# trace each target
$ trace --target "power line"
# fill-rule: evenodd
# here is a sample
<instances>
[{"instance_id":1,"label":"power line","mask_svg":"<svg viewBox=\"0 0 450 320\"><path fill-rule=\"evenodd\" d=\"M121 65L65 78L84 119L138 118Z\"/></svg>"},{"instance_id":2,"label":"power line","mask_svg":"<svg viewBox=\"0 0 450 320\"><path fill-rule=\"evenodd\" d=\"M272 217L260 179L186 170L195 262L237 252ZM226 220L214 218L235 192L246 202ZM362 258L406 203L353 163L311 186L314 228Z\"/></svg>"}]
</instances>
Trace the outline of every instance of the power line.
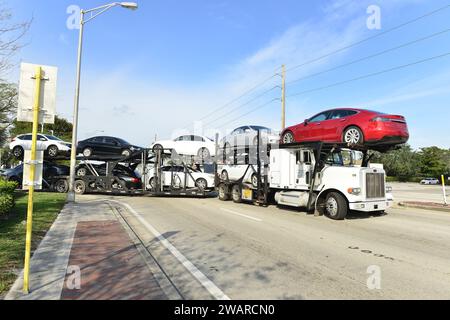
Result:
<instances>
[{"instance_id":1,"label":"power line","mask_svg":"<svg viewBox=\"0 0 450 320\"><path fill-rule=\"evenodd\" d=\"M302 95L308 93L319 91L330 88L345 84L356 81L372 77L382 74L387 73L419 64L434 60L445 57L450 55L450 52L448 52L443 54L435 56L425 59L406 64L398 66L388 69L377 72L364 75L354 78L347 80L334 83L329 85L316 88L299 92L286 97L292 97Z\"/></svg>"},{"instance_id":2,"label":"power line","mask_svg":"<svg viewBox=\"0 0 450 320\"><path fill-rule=\"evenodd\" d=\"M271 88L267 90L266 90L245 103L237 106L227 112L227 115L225 115L226 118L227 116L235 111L236 111L245 106L246 106L260 98L270 92L277 88L279 88L279 86L275 86ZM224 116L222 116L217 118L205 124L206 125L204 126L209 125L214 122L223 118Z\"/></svg>"},{"instance_id":3,"label":"power line","mask_svg":"<svg viewBox=\"0 0 450 320\"><path fill-rule=\"evenodd\" d=\"M411 41L395 47L390 48L374 54L343 64L326 70L308 75L288 82L287 81L287 85L294 83L326 73L345 67L367 60L399 49L421 42L449 32L450 28L449 28L442 31Z\"/></svg>"},{"instance_id":4,"label":"power line","mask_svg":"<svg viewBox=\"0 0 450 320\"><path fill-rule=\"evenodd\" d=\"M280 100L279 98L275 98L261 105L259 105L253 109L246 113L232 120L227 122L219 127L217 128L222 128L227 125L236 121L266 106L275 101Z\"/></svg>"},{"instance_id":5,"label":"power line","mask_svg":"<svg viewBox=\"0 0 450 320\"><path fill-rule=\"evenodd\" d=\"M279 67L275 69L275 74L271 75L271 76L266 78L260 82L250 88L246 90L241 94L235 98L226 103L225 104L218 107L201 118L198 120L200 121L204 120L208 118L222 109L227 107L231 105L242 98L255 90L277 76L277 71L282 67ZM186 128L190 126L190 124L188 124L184 127Z\"/></svg>"},{"instance_id":6,"label":"power line","mask_svg":"<svg viewBox=\"0 0 450 320\"><path fill-rule=\"evenodd\" d=\"M348 49L366 42L373 39L377 38L381 36L399 29L403 27L413 23L447 9L450 7L450 3L444 6L432 11L396 26L374 35L358 41L321 56L308 61L298 65L288 68L287 71L291 71L293 70L307 65L324 59L335 54L339 53Z\"/></svg>"}]
</instances>

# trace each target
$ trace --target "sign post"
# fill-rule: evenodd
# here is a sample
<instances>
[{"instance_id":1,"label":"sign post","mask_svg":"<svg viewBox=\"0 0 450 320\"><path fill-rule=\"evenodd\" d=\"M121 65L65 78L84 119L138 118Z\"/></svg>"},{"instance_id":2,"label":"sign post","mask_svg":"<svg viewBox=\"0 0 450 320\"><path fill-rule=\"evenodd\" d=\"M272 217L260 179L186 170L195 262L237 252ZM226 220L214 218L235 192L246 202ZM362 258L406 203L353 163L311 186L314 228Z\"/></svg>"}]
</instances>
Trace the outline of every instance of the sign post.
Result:
<instances>
[{"instance_id":1,"label":"sign post","mask_svg":"<svg viewBox=\"0 0 450 320\"><path fill-rule=\"evenodd\" d=\"M446 195L446 191L445 180L444 175L441 175L442 184L443 192L444 205L448 205Z\"/></svg>"},{"instance_id":2,"label":"sign post","mask_svg":"<svg viewBox=\"0 0 450 320\"><path fill-rule=\"evenodd\" d=\"M29 173L29 177L24 177L23 182L28 181L28 197L25 250L24 272L23 277L23 290L24 294L28 294L30 290L30 266L33 219L33 203L34 191L41 188L41 181L36 181L36 177L42 177L42 152L37 153L37 137L40 123L54 123L55 113L56 90L57 68L53 67L36 65L26 63L22 63L19 90L19 95L17 121L32 122L32 137L31 152L25 150L24 167L24 173Z\"/></svg>"},{"instance_id":3,"label":"sign post","mask_svg":"<svg viewBox=\"0 0 450 320\"><path fill-rule=\"evenodd\" d=\"M32 182L29 187L28 204L27 214L26 237L25 264L24 262L24 273L23 292L28 295L29 291L29 278L30 262L31 248L32 228L33 206L34 187L36 162L36 155L37 137L39 121L39 108L41 96L42 68L40 66L36 67L35 82L35 87L33 113L32 147L31 148L30 175L30 181Z\"/></svg>"}]
</instances>

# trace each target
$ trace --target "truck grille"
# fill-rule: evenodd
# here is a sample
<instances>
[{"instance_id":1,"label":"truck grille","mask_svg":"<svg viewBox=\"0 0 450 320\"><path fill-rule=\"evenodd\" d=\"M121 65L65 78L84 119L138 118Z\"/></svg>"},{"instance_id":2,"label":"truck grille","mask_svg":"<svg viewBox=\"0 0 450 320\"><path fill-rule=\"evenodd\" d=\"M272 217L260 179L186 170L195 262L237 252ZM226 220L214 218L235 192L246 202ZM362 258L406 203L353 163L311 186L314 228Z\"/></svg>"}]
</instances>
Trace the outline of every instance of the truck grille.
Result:
<instances>
[{"instance_id":1,"label":"truck grille","mask_svg":"<svg viewBox=\"0 0 450 320\"><path fill-rule=\"evenodd\" d=\"M366 176L366 197L370 199L373 198L384 198L385 196L385 188L384 173L367 173Z\"/></svg>"}]
</instances>

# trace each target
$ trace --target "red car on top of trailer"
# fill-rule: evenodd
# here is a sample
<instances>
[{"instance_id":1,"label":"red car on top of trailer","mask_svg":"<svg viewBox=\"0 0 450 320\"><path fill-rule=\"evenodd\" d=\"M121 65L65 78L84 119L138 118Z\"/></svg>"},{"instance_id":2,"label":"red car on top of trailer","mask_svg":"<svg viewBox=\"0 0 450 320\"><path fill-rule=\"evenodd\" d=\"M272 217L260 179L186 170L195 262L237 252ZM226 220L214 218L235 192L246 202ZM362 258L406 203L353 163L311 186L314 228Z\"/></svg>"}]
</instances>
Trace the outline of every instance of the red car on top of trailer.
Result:
<instances>
[{"instance_id":1,"label":"red car on top of trailer","mask_svg":"<svg viewBox=\"0 0 450 320\"><path fill-rule=\"evenodd\" d=\"M322 112L306 120L302 123L286 128L281 135L281 143L286 144L288 143L310 141L318 141L355 144L380 145L386 146L402 144L407 142L409 138L409 134L407 124L405 118L400 115L392 115L379 112L362 109L350 108L339 108Z\"/></svg>"}]
</instances>

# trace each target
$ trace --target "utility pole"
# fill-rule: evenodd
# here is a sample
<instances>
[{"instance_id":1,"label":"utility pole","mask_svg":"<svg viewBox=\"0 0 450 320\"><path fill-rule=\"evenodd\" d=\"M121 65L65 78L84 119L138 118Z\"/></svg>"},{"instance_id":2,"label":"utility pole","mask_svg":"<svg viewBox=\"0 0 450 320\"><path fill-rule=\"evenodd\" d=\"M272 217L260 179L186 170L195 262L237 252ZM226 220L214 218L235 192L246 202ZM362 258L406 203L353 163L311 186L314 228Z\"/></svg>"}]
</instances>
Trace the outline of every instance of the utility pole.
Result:
<instances>
[{"instance_id":1,"label":"utility pole","mask_svg":"<svg viewBox=\"0 0 450 320\"><path fill-rule=\"evenodd\" d=\"M286 117L286 107L285 103L286 93L286 87L285 89L286 83L286 70L285 65L282 65L282 93L281 102L282 106L281 113L281 131L283 131L285 129L286 125L285 121Z\"/></svg>"}]
</instances>

